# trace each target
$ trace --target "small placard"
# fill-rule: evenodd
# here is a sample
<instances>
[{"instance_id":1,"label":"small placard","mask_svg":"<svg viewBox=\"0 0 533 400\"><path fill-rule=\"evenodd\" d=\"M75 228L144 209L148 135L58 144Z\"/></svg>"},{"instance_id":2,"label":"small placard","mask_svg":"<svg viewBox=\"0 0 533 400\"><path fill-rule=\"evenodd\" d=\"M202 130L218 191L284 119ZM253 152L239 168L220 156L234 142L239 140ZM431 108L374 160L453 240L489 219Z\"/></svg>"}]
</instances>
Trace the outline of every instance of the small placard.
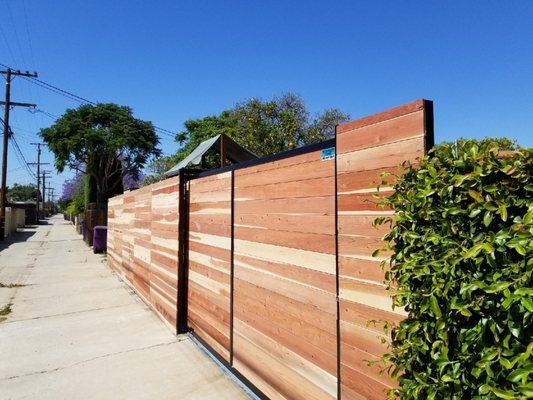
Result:
<instances>
[{"instance_id":1,"label":"small placard","mask_svg":"<svg viewBox=\"0 0 533 400\"><path fill-rule=\"evenodd\" d=\"M321 154L321 159L323 160L327 160L334 159L335 157L335 147L329 147L331 148L322 149Z\"/></svg>"}]
</instances>

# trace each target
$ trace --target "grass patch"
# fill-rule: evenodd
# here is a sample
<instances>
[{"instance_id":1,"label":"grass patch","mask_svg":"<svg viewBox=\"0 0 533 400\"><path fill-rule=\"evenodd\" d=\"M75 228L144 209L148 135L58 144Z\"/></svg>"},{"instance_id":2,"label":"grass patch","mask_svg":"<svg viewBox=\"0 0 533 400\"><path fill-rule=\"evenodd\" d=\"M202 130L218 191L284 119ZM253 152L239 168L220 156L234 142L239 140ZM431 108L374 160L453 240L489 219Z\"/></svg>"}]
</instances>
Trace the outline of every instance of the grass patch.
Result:
<instances>
[{"instance_id":1,"label":"grass patch","mask_svg":"<svg viewBox=\"0 0 533 400\"><path fill-rule=\"evenodd\" d=\"M4 306L4 307L0 309L0 317L9 315L12 311L12 303L8 303L8 304Z\"/></svg>"},{"instance_id":2,"label":"grass patch","mask_svg":"<svg viewBox=\"0 0 533 400\"><path fill-rule=\"evenodd\" d=\"M9 303L0 309L0 323L4 322L7 318L7 317L12 311L12 303Z\"/></svg>"}]
</instances>

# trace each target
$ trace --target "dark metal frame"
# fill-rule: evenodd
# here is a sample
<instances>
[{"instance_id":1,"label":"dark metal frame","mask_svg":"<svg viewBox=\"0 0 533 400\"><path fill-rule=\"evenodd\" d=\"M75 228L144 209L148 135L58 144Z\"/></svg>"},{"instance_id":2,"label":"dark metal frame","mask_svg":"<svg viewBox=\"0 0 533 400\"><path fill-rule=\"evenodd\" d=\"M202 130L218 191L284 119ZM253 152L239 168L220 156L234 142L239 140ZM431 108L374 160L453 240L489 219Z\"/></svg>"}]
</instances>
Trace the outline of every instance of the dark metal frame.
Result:
<instances>
[{"instance_id":1,"label":"dark metal frame","mask_svg":"<svg viewBox=\"0 0 533 400\"><path fill-rule=\"evenodd\" d=\"M258 397L262 400L269 400L269 397L267 396L251 382L223 358L208 344L193 331L195 330L190 330L189 333L208 350L211 355L215 358L234 375L238 379L245 385Z\"/></svg>"},{"instance_id":2,"label":"dark metal frame","mask_svg":"<svg viewBox=\"0 0 533 400\"><path fill-rule=\"evenodd\" d=\"M424 125L426 130L425 133L425 141L424 145L426 154L434 145L434 117L433 102L429 100L423 100L424 120Z\"/></svg>"},{"instance_id":3,"label":"dark metal frame","mask_svg":"<svg viewBox=\"0 0 533 400\"><path fill-rule=\"evenodd\" d=\"M235 188L234 181L235 183L234 171L231 171L231 225L230 264L230 358L229 365L233 367L233 345L234 337L233 328L234 306L234 186Z\"/></svg>"},{"instance_id":4,"label":"dark metal frame","mask_svg":"<svg viewBox=\"0 0 533 400\"><path fill-rule=\"evenodd\" d=\"M337 124L335 127L335 162L334 166L335 180L334 184L335 192L334 196L335 200L335 260L336 282L336 309L337 313L336 318L336 331L337 371L337 399L341 400L341 381L340 377L341 371L341 350L340 327L340 300L339 295L340 291L339 272L339 259L338 216L338 186L337 161L338 163L337 154Z\"/></svg>"},{"instance_id":5,"label":"dark metal frame","mask_svg":"<svg viewBox=\"0 0 533 400\"><path fill-rule=\"evenodd\" d=\"M178 245L177 298L177 306L176 327L177 333L185 333L189 331L187 320L188 308L188 245L189 223L189 190L188 183L198 172L198 170L182 169L179 173L179 212L178 235Z\"/></svg>"}]
</instances>

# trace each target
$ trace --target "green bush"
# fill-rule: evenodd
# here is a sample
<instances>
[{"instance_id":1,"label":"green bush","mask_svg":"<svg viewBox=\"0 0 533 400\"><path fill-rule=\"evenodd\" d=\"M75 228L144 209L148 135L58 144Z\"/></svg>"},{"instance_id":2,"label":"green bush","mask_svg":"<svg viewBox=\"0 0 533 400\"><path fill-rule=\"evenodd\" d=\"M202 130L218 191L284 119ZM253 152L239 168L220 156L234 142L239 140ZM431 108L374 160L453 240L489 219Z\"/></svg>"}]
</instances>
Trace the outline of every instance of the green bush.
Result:
<instances>
[{"instance_id":1,"label":"green bush","mask_svg":"<svg viewBox=\"0 0 533 400\"><path fill-rule=\"evenodd\" d=\"M406 173L397 180L394 194L384 201L397 212L392 219L377 219L378 224L392 221L392 230L384 237L393 253L385 280L393 292L394 307L404 307L408 315L398 326L392 327L390 352L383 359L392 365L390 372L399 382L399 388L391 392L390 396L405 399L517 399L533 397L533 363L531 354L533 350L533 288L532 283L533 219L532 184L533 150L523 149L505 155L499 146L506 145L506 141L486 139L480 142L468 139L438 146L415 167L406 164Z\"/></svg>"},{"instance_id":2,"label":"green bush","mask_svg":"<svg viewBox=\"0 0 533 400\"><path fill-rule=\"evenodd\" d=\"M66 209L66 213L76 216L83 213L85 210L85 196L82 194L75 197L74 197L67 207Z\"/></svg>"}]
</instances>

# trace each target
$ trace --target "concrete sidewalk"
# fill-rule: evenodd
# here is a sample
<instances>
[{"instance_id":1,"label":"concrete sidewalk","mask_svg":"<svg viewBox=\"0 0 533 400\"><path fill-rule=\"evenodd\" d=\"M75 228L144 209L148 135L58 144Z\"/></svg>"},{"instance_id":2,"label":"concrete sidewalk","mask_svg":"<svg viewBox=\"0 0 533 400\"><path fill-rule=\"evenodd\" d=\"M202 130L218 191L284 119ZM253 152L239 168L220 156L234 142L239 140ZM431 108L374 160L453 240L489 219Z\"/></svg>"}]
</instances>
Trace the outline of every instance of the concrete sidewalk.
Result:
<instances>
[{"instance_id":1,"label":"concrete sidewalk","mask_svg":"<svg viewBox=\"0 0 533 400\"><path fill-rule=\"evenodd\" d=\"M49 219L48 223L18 234L19 242L0 247L0 307L6 315L0 320L0 354L0 399L249 399L244 391L186 336L175 336L165 326L105 265L105 258L94 254L83 242L72 226L58 216Z\"/></svg>"}]
</instances>

